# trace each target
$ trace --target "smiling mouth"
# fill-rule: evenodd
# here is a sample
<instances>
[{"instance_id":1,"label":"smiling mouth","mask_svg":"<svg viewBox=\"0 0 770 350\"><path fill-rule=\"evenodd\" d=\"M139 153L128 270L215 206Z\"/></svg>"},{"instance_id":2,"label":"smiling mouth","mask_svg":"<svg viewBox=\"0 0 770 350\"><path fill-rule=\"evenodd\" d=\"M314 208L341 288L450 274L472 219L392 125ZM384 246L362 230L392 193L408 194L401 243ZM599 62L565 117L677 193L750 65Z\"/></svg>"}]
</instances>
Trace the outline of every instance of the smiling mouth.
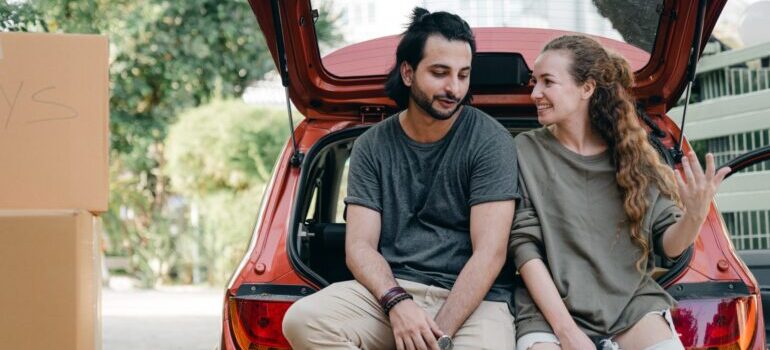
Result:
<instances>
[{"instance_id":1,"label":"smiling mouth","mask_svg":"<svg viewBox=\"0 0 770 350\"><path fill-rule=\"evenodd\" d=\"M537 105L537 111L540 112L550 109L554 108L553 107L552 105Z\"/></svg>"}]
</instances>

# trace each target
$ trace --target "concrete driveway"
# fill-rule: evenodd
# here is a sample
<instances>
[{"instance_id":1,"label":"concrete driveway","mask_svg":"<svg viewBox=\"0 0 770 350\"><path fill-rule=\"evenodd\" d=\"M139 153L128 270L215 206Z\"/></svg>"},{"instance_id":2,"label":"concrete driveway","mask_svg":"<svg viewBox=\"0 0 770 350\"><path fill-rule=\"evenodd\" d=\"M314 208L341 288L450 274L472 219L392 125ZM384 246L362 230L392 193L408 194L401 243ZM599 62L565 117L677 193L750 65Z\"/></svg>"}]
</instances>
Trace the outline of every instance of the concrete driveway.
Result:
<instances>
[{"instance_id":1,"label":"concrete driveway","mask_svg":"<svg viewBox=\"0 0 770 350\"><path fill-rule=\"evenodd\" d=\"M193 287L170 287L157 290L147 290L131 289L119 290L104 288L102 303L103 350L137 350L148 349L169 350L174 349L197 350L212 350L219 340L221 328L220 322L224 290Z\"/></svg>"}]
</instances>

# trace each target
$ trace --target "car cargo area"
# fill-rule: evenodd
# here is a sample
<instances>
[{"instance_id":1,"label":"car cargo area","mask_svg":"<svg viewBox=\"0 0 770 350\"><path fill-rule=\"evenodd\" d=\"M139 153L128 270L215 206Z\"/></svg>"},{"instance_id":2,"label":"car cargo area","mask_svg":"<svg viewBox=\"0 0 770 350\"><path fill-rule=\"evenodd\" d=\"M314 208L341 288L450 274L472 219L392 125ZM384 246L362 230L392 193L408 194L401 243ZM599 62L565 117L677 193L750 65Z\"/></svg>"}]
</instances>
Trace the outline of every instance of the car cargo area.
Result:
<instances>
[{"instance_id":1,"label":"car cargo area","mask_svg":"<svg viewBox=\"0 0 770 350\"><path fill-rule=\"evenodd\" d=\"M295 209L295 216L298 220L298 226L289 248L297 259L296 264L310 276L321 287L335 282L354 279L345 263L345 209L344 200L346 189L348 160L356 137L363 133L369 127L365 126L345 130L325 136L307 155L307 161L302 173L299 196L300 200ZM534 118L497 118L511 133L512 139L519 133L539 126ZM659 266L655 272L655 276L662 284L671 281L690 259L686 256L673 266ZM660 152L664 152L664 148L654 145Z\"/></svg>"}]
</instances>

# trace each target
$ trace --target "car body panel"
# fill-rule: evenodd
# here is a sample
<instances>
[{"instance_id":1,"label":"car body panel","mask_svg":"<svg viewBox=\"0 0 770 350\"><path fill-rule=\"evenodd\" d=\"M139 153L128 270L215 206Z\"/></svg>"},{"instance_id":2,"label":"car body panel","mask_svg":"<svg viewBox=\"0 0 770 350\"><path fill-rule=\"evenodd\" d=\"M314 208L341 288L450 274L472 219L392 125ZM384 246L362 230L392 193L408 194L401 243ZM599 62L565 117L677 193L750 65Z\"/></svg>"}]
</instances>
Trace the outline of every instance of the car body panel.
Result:
<instances>
[{"instance_id":1,"label":"car body panel","mask_svg":"<svg viewBox=\"0 0 770 350\"><path fill-rule=\"evenodd\" d=\"M331 68L337 73L344 76L379 76L387 74L393 65L394 55L400 36L393 35L363 42L344 47L327 55L322 58L324 67ZM477 41L477 53L496 53L500 52L519 53L524 57L528 67L533 67L534 63L544 44L553 38L571 33L566 31L546 29L522 28L474 28L474 36ZM621 54L627 59L634 70L642 69L649 60L650 55L646 52L631 45L615 40L599 37L591 36L603 45Z\"/></svg>"},{"instance_id":2,"label":"car body panel","mask_svg":"<svg viewBox=\"0 0 770 350\"><path fill-rule=\"evenodd\" d=\"M302 114L309 118L325 119L358 118L360 107L370 105L395 106L394 102L386 98L383 88L385 75L340 78L331 74L324 67L317 43L315 29L312 23L310 0L282 0L280 12L283 29L289 79L289 92L292 100ZM636 72L634 92L638 99L650 105L661 104L669 108L675 103L685 86L685 79L694 33L699 1L684 1L666 0L661 11L658 34L648 64ZM477 33L485 38L479 45L479 51L506 52L523 50L528 52L544 44L558 32L552 31L546 35L527 36L518 40L487 41L485 37L497 29L476 29ZM270 0L249 0L250 4L258 20L276 64L278 56L273 14ZM489 106L521 106L532 105L528 97L530 89L497 93L476 94L475 104L480 107ZM727 0L707 1L703 31L702 50ZM363 51L355 54L360 54L359 58L365 58L367 53ZM499 31L510 31L515 29L506 28ZM358 60L354 55L350 60Z\"/></svg>"}]
</instances>

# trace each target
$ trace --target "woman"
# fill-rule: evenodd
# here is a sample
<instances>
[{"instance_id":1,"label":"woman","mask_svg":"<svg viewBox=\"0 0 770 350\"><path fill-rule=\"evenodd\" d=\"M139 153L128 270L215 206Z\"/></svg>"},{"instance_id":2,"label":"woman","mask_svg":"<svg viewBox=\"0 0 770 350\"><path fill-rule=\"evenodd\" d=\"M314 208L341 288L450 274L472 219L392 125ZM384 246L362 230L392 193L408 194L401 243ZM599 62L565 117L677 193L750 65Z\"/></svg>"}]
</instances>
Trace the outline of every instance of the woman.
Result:
<instances>
[{"instance_id":1,"label":"woman","mask_svg":"<svg viewBox=\"0 0 770 350\"><path fill-rule=\"evenodd\" d=\"M713 195L729 169L715 170L713 155L707 155L705 173L692 152L682 159L685 180L662 163L656 151L648 144L646 132L639 124L630 90L633 80L628 64L622 57L609 53L597 42L584 36L563 36L548 43L535 62L533 76L535 86L531 96L537 107L538 120L545 127L518 135L515 140L518 149L521 183L526 196L517 209L510 242L510 252L525 284L516 291L517 349L595 349L595 344L604 349L682 349L668 311L675 302L651 277L654 264L653 254L662 257L663 263L671 263L693 243L707 214Z\"/></svg>"}]
</instances>

